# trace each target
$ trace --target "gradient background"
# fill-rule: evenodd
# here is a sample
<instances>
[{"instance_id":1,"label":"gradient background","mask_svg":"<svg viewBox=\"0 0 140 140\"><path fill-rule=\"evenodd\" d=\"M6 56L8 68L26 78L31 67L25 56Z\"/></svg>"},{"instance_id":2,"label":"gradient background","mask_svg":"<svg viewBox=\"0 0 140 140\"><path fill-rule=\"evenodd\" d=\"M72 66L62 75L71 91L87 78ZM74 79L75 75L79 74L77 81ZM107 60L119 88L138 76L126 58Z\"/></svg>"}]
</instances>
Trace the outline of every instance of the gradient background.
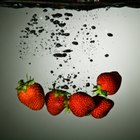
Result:
<instances>
[{"instance_id":1,"label":"gradient background","mask_svg":"<svg viewBox=\"0 0 140 140\"><path fill-rule=\"evenodd\" d=\"M0 139L5 140L24 140L29 139L36 140L40 139L55 140L65 140L63 139L72 140L70 139L77 140L77 139L84 140L89 140L93 139L100 140L111 140L126 139L133 140L131 139L140 140L140 95L139 91L140 75L140 31L139 33L140 25L140 9L122 8L111 8L108 10L103 9L87 12L81 11L81 13L73 11L75 18L74 23L75 25L80 24L78 20L76 24L76 17L82 14L89 15L96 11L98 18L98 30L100 45L95 54L95 62L92 66L97 66L91 71L95 74L95 78L100 72L115 70L119 71L123 78L121 88L116 95L109 97L115 102L115 106L108 115L108 116L100 120L96 120L91 117L76 118L72 113L68 114L62 113L56 117L52 116L47 112L45 106L41 111L37 112L30 110L24 106L18 101L15 89L18 80L25 77L26 72L30 74L45 87L46 93L48 89L45 84L46 79L51 82L51 78L47 78L47 66L53 63L53 59L48 60L45 55L41 57L39 56L32 58L29 56L23 60L19 59L19 55L17 45L19 42L20 30L25 27L28 21L35 12L41 15L42 10L38 8L28 9L29 8L20 9L0 8L0 75L1 73L0 82ZM110 31L114 34L113 39L109 39L103 36L109 31ZM109 53L110 55L107 59L102 55L105 53ZM28 66L29 58L33 65ZM66 10L57 10L62 13ZM24 13L29 12L28 16ZM77 56L73 54L74 59ZM86 21L90 24L90 20ZM79 62L75 62L77 66ZM81 57L83 57L81 52ZM92 80L95 81L96 78Z\"/></svg>"}]
</instances>

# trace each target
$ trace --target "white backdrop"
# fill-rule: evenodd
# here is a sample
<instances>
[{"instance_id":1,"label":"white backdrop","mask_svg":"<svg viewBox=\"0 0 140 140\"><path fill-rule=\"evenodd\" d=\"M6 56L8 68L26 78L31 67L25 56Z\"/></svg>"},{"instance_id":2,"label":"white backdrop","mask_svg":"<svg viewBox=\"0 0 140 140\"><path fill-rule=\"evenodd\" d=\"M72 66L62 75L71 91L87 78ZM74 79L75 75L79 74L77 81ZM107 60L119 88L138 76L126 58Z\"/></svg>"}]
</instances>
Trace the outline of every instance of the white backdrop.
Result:
<instances>
[{"instance_id":1,"label":"white backdrop","mask_svg":"<svg viewBox=\"0 0 140 140\"><path fill-rule=\"evenodd\" d=\"M42 139L52 140L59 139L88 140L95 139L100 140L104 139L106 140L131 139L139 140L140 136L139 132L140 126L140 113L139 109L140 103L139 85L140 81L140 61L140 31L140 9L127 8L123 8L97 9L89 11L80 11L60 9L53 10L49 8L44 12L43 9L35 8L30 9L28 8L18 9L4 8L0 8L0 70L1 76L0 83L1 87L0 109L1 113L0 118L0 139L6 140L10 139L13 140L22 139L20 140L31 139L37 140ZM92 117L77 118L72 113L68 114L62 113L56 117L52 116L47 112L45 106L41 111L35 112L30 110L24 106L18 101L15 89L18 80L25 78L26 73L34 77L37 82L41 83L47 93L55 81L58 88L67 85L67 91L73 93L77 90L84 91L91 95L92 95L92 87L96 82L96 78L101 72L117 70L122 76L122 84L118 93L110 97L115 103L114 107L106 117L100 120L93 119ZM72 50L66 53L67 57L55 57L54 54L59 53L63 53L67 50ZM58 17L52 16L57 13L60 13ZM73 40L79 43L77 45L73 44ZM108 33L111 33L113 36L109 38ZM59 24L56 25L54 21L59 21ZM61 44L62 46L56 46L57 43ZM65 13L70 13L73 15L68 15ZM110 56L105 57L106 54ZM28 38L24 37L25 34Z\"/></svg>"}]
</instances>

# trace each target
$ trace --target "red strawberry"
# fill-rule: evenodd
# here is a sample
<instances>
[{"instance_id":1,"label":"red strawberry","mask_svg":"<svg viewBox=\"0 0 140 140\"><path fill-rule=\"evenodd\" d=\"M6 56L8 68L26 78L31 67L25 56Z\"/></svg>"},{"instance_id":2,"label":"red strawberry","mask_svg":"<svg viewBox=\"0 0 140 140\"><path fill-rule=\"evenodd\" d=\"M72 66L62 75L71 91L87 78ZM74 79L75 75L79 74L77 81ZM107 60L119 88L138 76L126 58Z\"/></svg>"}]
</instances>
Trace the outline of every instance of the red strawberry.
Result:
<instances>
[{"instance_id":1,"label":"red strawberry","mask_svg":"<svg viewBox=\"0 0 140 140\"><path fill-rule=\"evenodd\" d=\"M88 115L93 109L95 105L93 100L91 96L83 92L77 92L70 96L69 103L69 107L73 114L79 117L82 117Z\"/></svg>"},{"instance_id":2,"label":"red strawberry","mask_svg":"<svg viewBox=\"0 0 140 140\"><path fill-rule=\"evenodd\" d=\"M48 112L53 115L57 115L62 112L65 107L67 108L67 104L69 93L68 93L65 91L53 89L53 90L46 94L45 100Z\"/></svg>"},{"instance_id":3,"label":"red strawberry","mask_svg":"<svg viewBox=\"0 0 140 140\"><path fill-rule=\"evenodd\" d=\"M97 91L96 91L98 94L111 95L115 94L118 90L120 87L122 79L121 75L116 71L112 71L114 72L109 72L101 73L97 78Z\"/></svg>"},{"instance_id":4,"label":"red strawberry","mask_svg":"<svg viewBox=\"0 0 140 140\"><path fill-rule=\"evenodd\" d=\"M39 110L43 107L45 102L44 97L45 99L44 92L44 91L42 87L39 83L37 83L33 80L29 80L26 82L23 81L25 80L21 80L18 82L19 86L15 89L17 89L18 97L18 98L21 102L22 103L28 107L33 110Z\"/></svg>"},{"instance_id":5,"label":"red strawberry","mask_svg":"<svg viewBox=\"0 0 140 140\"><path fill-rule=\"evenodd\" d=\"M99 96L94 96L93 99L95 103L95 107L91 113L91 115L95 118L99 119L105 117L109 112L114 105L114 102L112 100L104 98L105 97Z\"/></svg>"}]
</instances>

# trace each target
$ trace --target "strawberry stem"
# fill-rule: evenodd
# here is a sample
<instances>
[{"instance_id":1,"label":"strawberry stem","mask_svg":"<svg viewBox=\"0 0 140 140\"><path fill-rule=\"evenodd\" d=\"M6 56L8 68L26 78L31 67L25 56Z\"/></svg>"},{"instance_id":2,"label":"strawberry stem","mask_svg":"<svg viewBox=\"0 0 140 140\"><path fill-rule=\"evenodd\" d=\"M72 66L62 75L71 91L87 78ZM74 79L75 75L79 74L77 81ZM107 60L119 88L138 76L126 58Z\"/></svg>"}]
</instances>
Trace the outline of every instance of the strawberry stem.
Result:
<instances>
[{"instance_id":1,"label":"strawberry stem","mask_svg":"<svg viewBox=\"0 0 140 140\"><path fill-rule=\"evenodd\" d=\"M28 74L26 72L26 79L28 82Z\"/></svg>"}]
</instances>

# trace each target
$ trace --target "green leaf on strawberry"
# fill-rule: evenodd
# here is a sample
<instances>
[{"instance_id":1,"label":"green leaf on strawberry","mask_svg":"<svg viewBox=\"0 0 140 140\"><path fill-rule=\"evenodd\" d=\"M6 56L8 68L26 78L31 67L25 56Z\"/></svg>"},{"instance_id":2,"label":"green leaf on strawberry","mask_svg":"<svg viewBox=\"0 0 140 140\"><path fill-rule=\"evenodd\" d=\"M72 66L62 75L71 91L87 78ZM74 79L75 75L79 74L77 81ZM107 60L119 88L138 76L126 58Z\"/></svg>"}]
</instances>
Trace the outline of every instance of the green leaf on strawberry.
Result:
<instances>
[{"instance_id":1,"label":"green leaf on strawberry","mask_svg":"<svg viewBox=\"0 0 140 140\"><path fill-rule=\"evenodd\" d=\"M24 92L26 92L28 87L34 84L35 83L34 79L31 79L25 82L23 81L25 80L22 80L18 81L18 85L16 89L17 91L18 92L22 90Z\"/></svg>"},{"instance_id":2,"label":"green leaf on strawberry","mask_svg":"<svg viewBox=\"0 0 140 140\"><path fill-rule=\"evenodd\" d=\"M103 90L102 89L100 85L96 85L98 86L94 86L93 94L94 92L96 95L100 95L106 97L108 93L107 91Z\"/></svg>"}]
</instances>

